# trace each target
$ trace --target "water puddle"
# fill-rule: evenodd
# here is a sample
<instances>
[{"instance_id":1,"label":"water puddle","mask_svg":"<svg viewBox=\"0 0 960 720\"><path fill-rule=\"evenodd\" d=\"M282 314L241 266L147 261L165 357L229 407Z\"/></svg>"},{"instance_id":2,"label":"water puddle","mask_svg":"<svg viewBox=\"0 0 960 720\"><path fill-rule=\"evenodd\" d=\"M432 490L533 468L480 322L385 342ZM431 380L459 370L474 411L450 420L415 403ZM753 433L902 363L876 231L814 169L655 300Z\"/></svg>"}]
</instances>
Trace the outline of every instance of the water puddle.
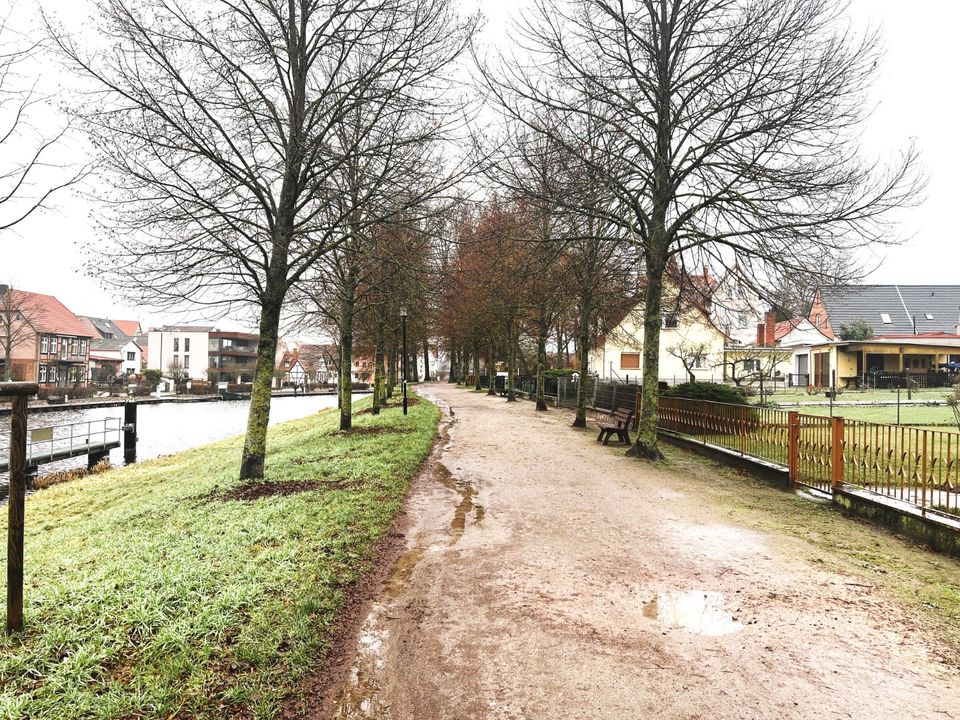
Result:
<instances>
[{"instance_id":1,"label":"water puddle","mask_svg":"<svg viewBox=\"0 0 960 720\"><path fill-rule=\"evenodd\" d=\"M644 616L657 621L663 626L677 628L701 635L716 636L736 632L742 629L743 625L729 613L723 610L724 597L721 593L695 590L689 591L669 591L658 594L657 598L645 604L643 608Z\"/></svg>"},{"instance_id":2,"label":"water puddle","mask_svg":"<svg viewBox=\"0 0 960 720\"><path fill-rule=\"evenodd\" d=\"M449 528L449 534L439 543L428 546L426 538L418 538L417 544L403 553L396 563L386 584L380 599L374 606L366 619L357 644L356 653L349 677L340 693L333 717L339 720L349 720L359 718L382 718L388 716L389 708L381 696L381 674L388 631L385 622L390 613L390 609L406 589L417 565L427 551L439 550L456 544L463 535L471 518L473 523L478 525L484 520L485 508L475 502L477 491L472 484L457 479L437 458L431 470L432 479L444 487L457 493L459 497ZM446 431L444 427L441 437L445 439Z\"/></svg>"}]
</instances>

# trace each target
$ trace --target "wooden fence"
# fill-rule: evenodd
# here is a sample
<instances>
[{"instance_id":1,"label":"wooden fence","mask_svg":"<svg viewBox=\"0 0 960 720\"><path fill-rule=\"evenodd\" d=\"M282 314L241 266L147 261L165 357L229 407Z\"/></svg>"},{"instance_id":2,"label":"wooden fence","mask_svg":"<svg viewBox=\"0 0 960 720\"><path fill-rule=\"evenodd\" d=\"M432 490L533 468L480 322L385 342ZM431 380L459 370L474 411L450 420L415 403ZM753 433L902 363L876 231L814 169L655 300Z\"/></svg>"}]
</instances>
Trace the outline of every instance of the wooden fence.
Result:
<instances>
[{"instance_id":1,"label":"wooden fence","mask_svg":"<svg viewBox=\"0 0 960 720\"><path fill-rule=\"evenodd\" d=\"M847 486L865 489L877 494L915 505L924 511L955 516L960 514L960 433L848 420L841 417L824 417L774 409L677 398L661 397L658 423L659 429L693 438L701 442L788 468L790 481L830 493Z\"/></svg>"}]
</instances>

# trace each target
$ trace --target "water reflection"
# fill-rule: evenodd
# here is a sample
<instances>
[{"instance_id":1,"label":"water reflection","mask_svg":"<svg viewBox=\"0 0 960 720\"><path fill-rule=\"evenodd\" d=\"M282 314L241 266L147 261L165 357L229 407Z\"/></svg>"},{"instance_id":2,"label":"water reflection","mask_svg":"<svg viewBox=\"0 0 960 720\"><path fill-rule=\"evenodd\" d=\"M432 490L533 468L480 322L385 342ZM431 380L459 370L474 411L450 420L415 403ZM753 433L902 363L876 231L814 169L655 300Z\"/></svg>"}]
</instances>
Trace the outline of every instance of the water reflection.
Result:
<instances>
[{"instance_id":1,"label":"water reflection","mask_svg":"<svg viewBox=\"0 0 960 720\"><path fill-rule=\"evenodd\" d=\"M218 401L197 403L169 403L142 405L138 408L138 435L137 460L145 460L193 448L244 433L250 401ZM303 417L337 405L336 395L309 395L298 397L275 397L271 405L270 425ZM30 429L66 424L100 420L111 417L123 417L123 407L110 407L35 413L30 413L27 424ZM41 465L41 473L84 466L86 457ZM2 416L0 420L0 436L8 439L10 430L10 416ZM110 462L115 465L123 465L123 449L118 447L110 453Z\"/></svg>"}]
</instances>

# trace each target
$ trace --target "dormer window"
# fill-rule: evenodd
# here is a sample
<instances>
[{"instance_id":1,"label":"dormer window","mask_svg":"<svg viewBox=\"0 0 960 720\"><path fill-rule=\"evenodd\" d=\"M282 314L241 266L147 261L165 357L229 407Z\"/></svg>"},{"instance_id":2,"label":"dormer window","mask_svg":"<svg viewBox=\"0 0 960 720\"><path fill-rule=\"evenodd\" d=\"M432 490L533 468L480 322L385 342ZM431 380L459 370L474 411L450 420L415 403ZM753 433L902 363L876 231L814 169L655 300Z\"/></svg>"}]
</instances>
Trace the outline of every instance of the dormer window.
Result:
<instances>
[{"instance_id":1,"label":"dormer window","mask_svg":"<svg viewBox=\"0 0 960 720\"><path fill-rule=\"evenodd\" d=\"M926 320L932 321L934 318L933 314L930 313L926 313L925 316Z\"/></svg>"},{"instance_id":2,"label":"dormer window","mask_svg":"<svg viewBox=\"0 0 960 720\"><path fill-rule=\"evenodd\" d=\"M889 313L880 313L880 315L881 319L884 324L892 324L892 319Z\"/></svg>"}]
</instances>

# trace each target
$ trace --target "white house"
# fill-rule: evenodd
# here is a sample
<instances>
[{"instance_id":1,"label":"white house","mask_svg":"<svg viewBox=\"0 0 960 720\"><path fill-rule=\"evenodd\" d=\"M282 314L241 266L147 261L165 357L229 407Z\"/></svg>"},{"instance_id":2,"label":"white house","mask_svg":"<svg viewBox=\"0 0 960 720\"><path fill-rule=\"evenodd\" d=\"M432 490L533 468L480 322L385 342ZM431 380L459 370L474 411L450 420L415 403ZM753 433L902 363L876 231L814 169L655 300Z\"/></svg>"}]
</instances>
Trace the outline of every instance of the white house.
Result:
<instances>
[{"instance_id":1,"label":"white house","mask_svg":"<svg viewBox=\"0 0 960 720\"><path fill-rule=\"evenodd\" d=\"M188 371L190 378L194 380L206 380L209 363L209 337L214 328L209 326L165 326L151 330L148 334L148 344L149 350L147 368L157 370L165 374L174 366L183 368Z\"/></svg>"},{"instance_id":2,"label":"white house","mask_svg":"<svg viewBox=\"0 0 960 720\"><path fill-rule=\"evenodd\" d=\"M694 306L679 313L665 313L660 338L658 379L672 384L688 381L691 375L698 380L708 381L721 378L725 343L728 337L716 327L708 313L698 307ZM590 351L590 372L596 372L601 379L619 381L639 381L643 371L643 305L640 304L628 313L610 332L606 333Z\"/></svg>"}]
</instances>

